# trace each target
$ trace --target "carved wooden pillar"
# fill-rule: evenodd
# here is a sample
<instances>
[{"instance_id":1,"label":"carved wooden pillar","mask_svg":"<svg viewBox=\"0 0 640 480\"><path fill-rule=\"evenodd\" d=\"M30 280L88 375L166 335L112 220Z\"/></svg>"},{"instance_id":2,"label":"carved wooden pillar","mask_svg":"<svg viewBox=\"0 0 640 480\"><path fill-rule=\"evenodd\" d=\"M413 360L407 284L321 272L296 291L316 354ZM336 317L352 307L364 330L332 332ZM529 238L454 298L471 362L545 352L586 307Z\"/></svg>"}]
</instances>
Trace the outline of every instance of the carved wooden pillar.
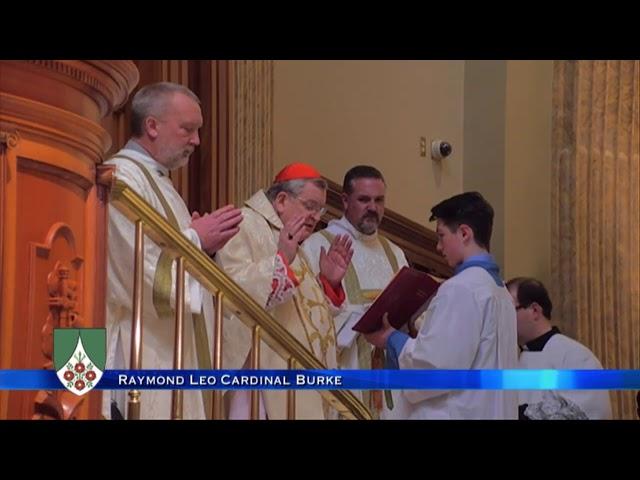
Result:
<instances>
[{"instance_id":1,"label":"carved wooden pillar","mask_svg":"<svg viewBox=\"0 0 640 480\"><path fill-rule=\"evenodd\" d=\"M623 61L557 61L554 65L554 113L552 197L552 270L554 307L553 314L563 329L593 350L606 369L640 369L640 201L640 60ZM617 391L612 393L614 418L635 419L635 401L632 391Z\"/></svg>"},{"instance_id":2,"label":"carved wooden pillar","mask_svg":"<svg viewBox=\"0 0 640 480\"><path fill-rule=\"evenodd\" d=\"M101 119L125 102L138 80L138 71L131 61L0 61L0 369L38 369L51 367L52 331L55 327L104 327L106 274L106 198L104 187L96 183L96 165L102 161L111 143L109 135L100 124ZM0 391L0 418L99 418L101 391L95 391L81 398L67 392Z\"/></svg>"},{"instance_id":3,"label":"carved wooden pillar","mask_svg":"<svg viewBox=\"0 0 640 480\"><path fill-rule=\"evenodd\" d=\"M273 61L231 61L230 66L230 129L230 167L229 176L230 200L240 206L258 189L268 187L273 178Z\"/></svg>"}]
</instances>

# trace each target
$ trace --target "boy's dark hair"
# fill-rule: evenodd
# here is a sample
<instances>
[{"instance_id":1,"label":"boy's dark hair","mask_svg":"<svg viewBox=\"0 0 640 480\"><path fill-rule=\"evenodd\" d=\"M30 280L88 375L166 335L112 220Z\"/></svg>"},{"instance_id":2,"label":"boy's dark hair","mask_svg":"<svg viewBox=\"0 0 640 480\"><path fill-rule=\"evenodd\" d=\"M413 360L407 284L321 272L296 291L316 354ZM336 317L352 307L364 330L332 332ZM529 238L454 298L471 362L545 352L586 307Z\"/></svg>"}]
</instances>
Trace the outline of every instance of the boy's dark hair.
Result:
<instances>
[{"instance_id":1,"label":"boy's dark hair","mask_svg":"<svg viewBox=\"0 0 640 480\"><path fill-rule=\"evenodd\" d=\"M484 198L479 192L465 192L445 200L432 207L429 221L439 220L451 230L455 232L459 226L463 224L467 225L472 229L476 243L487 250L489 250L493 224L494 212L493 208Z\"/></svg>"},{"instance_id":2,"label":"boy's dark hair","mask_svg":"<svg viewBox=\"0 0 640 480\"><path fill-rule=\"evenodd\" d=\"M352 182L357 179L362 178L369 178L380 179L384 184L385 181L383 176L380 171L375 168L375 167L363 165L359 165L352 168L346 173L343 182L343 192L348 195L353 192L353 186Z\"/></svg>"},{"instance_id":3,"label":"boy's dark hair","mask_svg":"<svg viewBox=\"0 0 640 480\"><path fill-rule=\"evenodd\" d=\"M533 303L537 303L542 308L543 314L547 319L551 319L552 310L553 306L547 290L541 282L533 278L525 277L517 277L508 281L506 284L507 289L517 291L516 297L519 305L525 308L530 306Z\"/></svg>"}]
</instances>

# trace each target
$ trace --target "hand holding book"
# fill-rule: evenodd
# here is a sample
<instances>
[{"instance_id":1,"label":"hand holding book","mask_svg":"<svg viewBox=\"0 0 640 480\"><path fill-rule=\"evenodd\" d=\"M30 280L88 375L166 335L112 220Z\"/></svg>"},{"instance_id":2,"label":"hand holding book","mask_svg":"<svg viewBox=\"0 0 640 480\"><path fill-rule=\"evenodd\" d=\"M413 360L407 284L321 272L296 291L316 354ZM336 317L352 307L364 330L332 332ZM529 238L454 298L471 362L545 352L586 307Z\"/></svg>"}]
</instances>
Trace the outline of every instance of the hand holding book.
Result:
<instances>
[{"instance_id":1,"label":"hand holding book","mask_svg":"<svg viewBox=\"0 0 640 480\"><path fill-rule=\"evenodd\" d=\"M383 315L387 312L389 324L394 328L398 329L411 320L416 318L426 307L430 299L436 292L440 284L427 273L405 266L397 273L385 289L376 299L372 305L352 328L356 331L362 333L371 333L383 328Z\"/></svg>"}]
</instances>

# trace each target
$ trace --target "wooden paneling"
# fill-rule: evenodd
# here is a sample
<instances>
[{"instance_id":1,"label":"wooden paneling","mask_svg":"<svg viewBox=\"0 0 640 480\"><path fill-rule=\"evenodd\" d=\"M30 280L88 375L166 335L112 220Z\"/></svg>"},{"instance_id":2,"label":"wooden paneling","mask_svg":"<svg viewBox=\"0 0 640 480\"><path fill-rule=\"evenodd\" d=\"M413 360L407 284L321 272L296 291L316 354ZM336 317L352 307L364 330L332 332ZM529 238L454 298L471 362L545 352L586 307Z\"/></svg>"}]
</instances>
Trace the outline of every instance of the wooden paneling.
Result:
<instances>
[{"instance_id":1,"label":"wooden paneling","mask_svg":"<svg viewBox=\"0 0 640 480\"><path fill-rule=\"evenodd\" d=\"M104 294L105 288L105 259L106 197L103 186L96 185L96 165L103 161L112 139L99 121L125 102L138 77L134 63L127 61L33 61L0 61L0 220L0 293L1 297L0 338L0 369L39 369L52 367L52 331L58 327L103 327L105 311ZM2 391L0 395L0 418L99 418L101 394L98 390L82 397L59 391Z\"/></svg>"}]
</instances>

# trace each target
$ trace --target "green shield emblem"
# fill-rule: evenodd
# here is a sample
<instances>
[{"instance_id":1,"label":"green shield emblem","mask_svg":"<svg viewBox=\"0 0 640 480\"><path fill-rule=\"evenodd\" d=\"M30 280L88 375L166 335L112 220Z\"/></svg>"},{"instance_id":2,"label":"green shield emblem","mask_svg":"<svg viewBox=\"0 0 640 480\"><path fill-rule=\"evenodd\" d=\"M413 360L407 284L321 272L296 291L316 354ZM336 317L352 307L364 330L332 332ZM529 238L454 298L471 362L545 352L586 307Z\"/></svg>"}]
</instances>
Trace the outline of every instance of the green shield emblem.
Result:
<instances>
[{"instance_id":1,"label":"green shield emblem","mask_svg":"<svg viewBox=\"0 0 640 480\"><path fill-rule=\"evenodd\" d=\"M60 329L54 329L54 367L61 382L68 390L77 395L84 395L95 387L102 377L106 362L106 328L92 328L76 329L68 328Z\"/></svg>"}]
</instances>

